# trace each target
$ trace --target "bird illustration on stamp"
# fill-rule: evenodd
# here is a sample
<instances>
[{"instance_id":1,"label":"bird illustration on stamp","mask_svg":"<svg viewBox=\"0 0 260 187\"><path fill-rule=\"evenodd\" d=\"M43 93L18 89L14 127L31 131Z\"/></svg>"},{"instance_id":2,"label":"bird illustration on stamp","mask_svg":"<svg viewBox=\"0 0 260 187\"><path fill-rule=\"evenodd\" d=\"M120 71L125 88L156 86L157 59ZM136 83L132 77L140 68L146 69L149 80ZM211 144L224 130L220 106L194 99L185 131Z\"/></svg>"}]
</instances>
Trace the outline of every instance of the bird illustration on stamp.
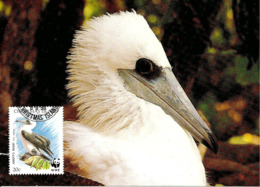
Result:
<instances>
[{"instance_id":1,"label":"bird illustration on stamp","mask_svg":"<svg viewBox=\"0 0 260 187\"><path fill-rule=\"evenodd\" d=\"M52 158L53 153L50 148L50 144L51 144L50 140L43 136L32 131L36 126L38 122L27 120L29 119L25 119L23 120L17 120L14 122L18 123L22 123L22 124L19 129L19 133L18 131L20 141L21 141L24 148L27 152L23 153L24 154L19 155L19 159L23 161L26 164L36 168L36 170L41 169L50 169L50 165L49 161L51 161L50 157ZM41 152L43 151L49 155L47 156Z\"/></svg>"},{"instance_id":2,"label":"bird illustration on stamp","mask_svg":"<svg viewBox=\"0 0 260 187\"><path fill-rule=\"evenodd\" d=\"M63 147L63 107L57 106L21 106L15 107L9 107L9 157L10 155L9 164L9 175L24 174L64 174ZM57 164L53 165L54 162L60 164L56 168Z\"/></svg>"}]
</instances>

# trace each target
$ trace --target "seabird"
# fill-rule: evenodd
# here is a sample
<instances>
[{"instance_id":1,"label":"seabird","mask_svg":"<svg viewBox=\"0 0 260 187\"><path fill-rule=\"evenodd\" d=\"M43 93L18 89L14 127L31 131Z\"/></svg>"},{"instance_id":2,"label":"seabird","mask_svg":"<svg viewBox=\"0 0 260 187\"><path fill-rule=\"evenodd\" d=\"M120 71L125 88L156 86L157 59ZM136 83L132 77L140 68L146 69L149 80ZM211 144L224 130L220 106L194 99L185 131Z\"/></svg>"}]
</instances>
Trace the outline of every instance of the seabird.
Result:
<instances>
[{"instance_id":1,"label":"seabird","mask_svg":"<svg viewBox=\"0 0 260 187\"><path fill-rule=\"evenodd\" d=\"M53 153L50 148L50 140L45 137L41 135L37 134L32 131L36 126L36 122L28 120L29 119L25 119L23 120L15 120L17 121L15 122L22 123L21 127L19 129L19 136L25 150L32 156L40 156L48 160L52 160L50 158L43 154L42 154L41 150L45 151L51 158L53 154ZM28 157L28 154L25 155ZM19 158L22 159L22 157Z\"/></svg>"},{"instance_id":2,"label":"seabird","mask_svg":"<svg viewBox=\"0 0 260 187\"><path fill-rule=\"evenodd\" d=\"M217 144L213 135L207 125L201 118L188 98L172 72L171 67L161 44L152 31L143 17L134 12L121 12L116 14L108 15L92 19L81 30L76 33L68 63L68 84L69 94L78 111L78 122L66 121L64 125L64 154L66 162L66 170L99 182L105 185L206 185L206 175L197 146L192 136L198 141L204 144L216 153L217 149Z\"/></svg>"}]
</instances>

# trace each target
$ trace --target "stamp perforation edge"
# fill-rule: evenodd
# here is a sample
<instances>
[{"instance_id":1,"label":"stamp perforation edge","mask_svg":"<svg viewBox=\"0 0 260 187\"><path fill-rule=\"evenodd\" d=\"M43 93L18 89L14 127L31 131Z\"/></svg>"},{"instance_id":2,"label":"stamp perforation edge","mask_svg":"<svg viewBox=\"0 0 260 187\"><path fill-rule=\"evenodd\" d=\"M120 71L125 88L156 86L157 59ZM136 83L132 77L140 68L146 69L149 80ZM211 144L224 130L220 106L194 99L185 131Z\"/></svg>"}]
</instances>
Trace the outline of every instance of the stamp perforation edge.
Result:
<instances>
[{"instance_id":1,"label":"stamp perforation edge","mask_svg":"<svg viewBox=\"0 0 260 187\"><path fill-rule=\"evenodd\" d=\"M48 108L53 107L59 107L59 111L57 112L61 117L61 119L60 119L62 123L60 125L59 137L58 141L59 145L58 150L59 148L59 154L58 154L60 158L60 171L58 172L38 172L41 170L35 171L35 168L31 168L33 170L29 171L28 170L25 172L15 172L17 173L12 172L12 163L11 163L13 158L12 153L13 148L15 153L17 145L14 145L14 149L12 146L12 142L13 144L16 140L16 143L18 138L17 136L14 142L12 141L15 139L13 139L17 134L17 132L16 131L14 136L12 129L15 128L11 123L14 121L10 118L12 118L12 111L13 111L19 107L14 106L10 106L8 109L8 118L9 116L8 123L9 121L8 130L8 139L9 145L8 149L9 157L8 162L9 160L9 175L60 175L64 174L64 160L63 147L64 149L63 140L64 136L63 132L64 114L64 110L62 106L33 106L35 107L44 107ZM18 106L27 108L32 107L32 106ZM31 167L28 165L29 169ZM58 129L58 124L57 127Z\"/></svg>"}]
</instances>

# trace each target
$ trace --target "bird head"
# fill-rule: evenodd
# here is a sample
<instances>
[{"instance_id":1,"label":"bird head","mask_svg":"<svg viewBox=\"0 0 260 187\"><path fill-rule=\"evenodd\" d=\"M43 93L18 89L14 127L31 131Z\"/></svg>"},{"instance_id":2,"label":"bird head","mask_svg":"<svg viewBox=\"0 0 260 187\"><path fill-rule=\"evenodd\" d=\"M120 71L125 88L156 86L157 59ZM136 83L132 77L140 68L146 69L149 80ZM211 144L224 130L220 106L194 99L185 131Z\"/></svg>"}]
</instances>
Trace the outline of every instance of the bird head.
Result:
<instances>
[{"instance_id":1,"label":"bird head","mask_svg":"<svg viewBox=\"0 0 260 187\"><path fill-rule=\"evenodd\" d=\"M78 109L80 122L89 125L98 130L106 131L119 130L129 126L135 121L140 121L144 106L149 105L155 105L160 107L164 112L172 117L175 121L189 132L194 138L207 146L215 152L217 151L217 145L213 135L188 98L172 72L171 67L161 44L152 31L143 17L133 12L122 12L117 14L107 15L90 20L81 30L76 33L68 63L69 83L67 87L74 103Z\"/></svg>"},{"instance_id":2,"label":"bird head","mask_svg":"<svg viewBox=\"0 0 260 187\"><path fill-rule=\"evenodd\" d=\"M18 119L14 122L18 123L22 123L22 124L27 126L31 128L32 129L36 126L36 122L35 121L31 121L27 119Z\"/></svg>"},{"instance_id":3,"label":"bird head","mask_svg":"<svg viewBox=\"0 0 260 187\"><path fill-rule=\"evenodd\" d=\"M34 123L29 122L31 121L27 119L24 119L20 120L16 120L16 122L25 124L26 125L32 125Z\"/></svg>"}]
</instances>

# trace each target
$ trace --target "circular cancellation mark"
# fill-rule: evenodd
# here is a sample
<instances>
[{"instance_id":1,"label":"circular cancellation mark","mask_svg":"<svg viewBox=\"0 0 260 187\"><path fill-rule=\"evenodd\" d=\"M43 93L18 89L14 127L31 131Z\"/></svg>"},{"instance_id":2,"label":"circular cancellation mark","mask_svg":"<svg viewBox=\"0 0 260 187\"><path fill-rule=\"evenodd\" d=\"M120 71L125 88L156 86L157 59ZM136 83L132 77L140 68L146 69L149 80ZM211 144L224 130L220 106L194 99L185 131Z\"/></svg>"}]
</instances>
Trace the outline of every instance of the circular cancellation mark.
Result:
<instances>
[{"instance_id":1,"label":"circular cancellation mark","mask_svg":"<svg viewBox=\"0 0 260 187\"><path fill-rule=\"evenodd\" d=\"M19 112L23 115L26 119L34 121L45 121L53 117L58 112L60 107L58 106L46 107L48 106L41 106L35 107L37 106L30 107L20 106L22 107L17 107Z\"/></svg>"}]
</instances>

